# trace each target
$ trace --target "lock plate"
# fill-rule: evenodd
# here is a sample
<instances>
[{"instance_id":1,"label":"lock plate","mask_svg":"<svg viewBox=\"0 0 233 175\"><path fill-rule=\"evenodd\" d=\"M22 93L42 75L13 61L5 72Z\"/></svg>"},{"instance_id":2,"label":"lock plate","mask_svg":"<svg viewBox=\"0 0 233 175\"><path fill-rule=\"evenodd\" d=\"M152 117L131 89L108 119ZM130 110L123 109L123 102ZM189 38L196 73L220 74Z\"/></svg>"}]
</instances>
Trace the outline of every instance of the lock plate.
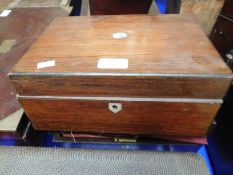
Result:
<instances>
[{"instance_id":1,"label":"lock plate","mask_svg":"<svg viewBox=\"0 0 233 175\"><path fill-rule=\"evenodd\" d=\"M108 107L110 108L108 109L114 113L117 113L121 111L122 109L122 104L120 103L109 103Z\"/></svg>"}]
</instances>

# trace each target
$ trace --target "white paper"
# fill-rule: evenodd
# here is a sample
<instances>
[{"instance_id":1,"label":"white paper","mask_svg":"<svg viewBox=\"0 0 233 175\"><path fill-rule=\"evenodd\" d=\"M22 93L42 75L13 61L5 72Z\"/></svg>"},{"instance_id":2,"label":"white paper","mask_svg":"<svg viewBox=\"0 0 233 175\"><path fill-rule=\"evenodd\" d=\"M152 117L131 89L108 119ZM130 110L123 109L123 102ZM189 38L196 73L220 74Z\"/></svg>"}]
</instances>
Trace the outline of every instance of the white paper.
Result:
<instances>
[{"instance_id":1,"label":"white paper","mask_svg":"<svg viewBox=\"0 0 233 175\"><path fill-rule=\"evenodd\" d=\"M37 64L37 69L45 68L55 66L55 60L50 60L52 61L41 62Z\"/></svg>"},{"instance_id":2,"label":"white paper","mask_svg":"<svg viewBox=\"0 0 233 175\"><path fill-rule=\"evenodd\" d=\"M128 59L126 58L100 58L98 62L97 68L102 69L127 69L128 67Z\"/></svg>"},{"instance_id":3,"label":"white paper","mask_svg":"<svg viewBox=\"0 0 233 175\"><path fill-rule=\"evenodd\" d=\"M13 10L4 10L1 14L0 12L0 17L4 17L8 16L11 12Z\"/></svg>"},{"instance_id":4,"label":"white paper","mask_svg":"<svg viewBox=\"0 0 233 175\"><path fill-rule=\"evenodd\" d=\"M124 32L116 32L118 33L113 33L112 36L114 39L121 39L129 37L128 36L128 34Z\"/></svg>"}]
</instances>

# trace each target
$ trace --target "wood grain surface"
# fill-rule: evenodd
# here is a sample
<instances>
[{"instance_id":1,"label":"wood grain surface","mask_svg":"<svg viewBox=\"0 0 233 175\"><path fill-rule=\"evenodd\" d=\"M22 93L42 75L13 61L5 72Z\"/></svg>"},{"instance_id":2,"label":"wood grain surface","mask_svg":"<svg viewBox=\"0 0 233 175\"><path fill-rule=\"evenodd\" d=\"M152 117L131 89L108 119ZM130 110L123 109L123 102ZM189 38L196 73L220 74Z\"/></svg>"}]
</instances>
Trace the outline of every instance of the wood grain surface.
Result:
<instances>
[{"instance_id":1,"label":"wood grain surface","mask_svg":"<svg viewBox=\"0 0 233 175\"><path fill-rule=\"evenodd\" d=\"M62 72L89 72L134 73L160 73L165 74L169 73L176 74L222 74L231 75L231 72L211 43L201 30L198 25L188 18L177 15L151 16L145 15L127 15L119 16L88 16L60 18L54 21L37 41L33 45L13 69L12 72ZM128 69L98 69L97 65L99 58L127 58L129 61ZM43 62L55 59L56 66L42 69L37 69L37 63ZM113 39L112 34L116 32L124 32L128 33L128 37L124 39Z\"/></svg>"},{"instance_id":2,"label":"wood grain surface","mask_svg":"<svg viewBox=\"0 0 233 175\"><path fill-rule=\"evenodd\" d=\"M29 116L33 123L34 128L41 130L68 131L90 132L107 133L122 133L139 134L162 135L191 136L202 136L206 134L207 130L219 108L219 104L197 103L167 102L149 102L141 101L143 102L128 101L116 101L122 103L122 111L115 113L111 112L108 108L108 102L117 102L115 101L107 101L87 100L49 99L34 99L19 97L20 101L24 107L27 115Z\"/></svg>"},{"instance_id":3,"label":"wood grain surface","mask_svg":"<svg viewBox=\"0 0 233 175\"><path fill-rule=\"evenodd\" d=\"M91 15L106 15L133 14L147 14L151 5L152 1L152 0L110 0L89 0L90 4L90 11Z\"/></svg>"},{"instance_id":4,"label":"wood grain surface","mask_svg":"<svg viewBox=\"0 0 233 175\"><path fill-rule=\"evenodd\" d=\"M50 23L53 19L57 17L65 16L68 14L64 10L55 8L39 8L35 9L27 8L26 9L22 8L23 9L13 9L9 16L0 18L0 45L6 40L16 40L16 42L13 46L8 52L4 53L0 53L0 92L1 96L0 101L0 119L6 117L20 108L20 106L16 98L16 93L13 86L10 82L7 76L8 71L11 69L14 64L18 61L31 45L38 37L41 33Z\"/></svg>"},{"instance_id":5,"label":"wood grain surface","mask_svg":"<svg viewBox=\"0 0 233 175\"><path fill-rule=\"evenodd\" d=\"M99 75L93 76L52 76L48 74L47 76L25 76L19 76L15 75L12 77L10 76L11 80L15 86L18 94L22 95L33 96L94 96L131 97L162 97L185 98L222 99L225 95L226 91L230 85L231 79L227 79L212 77L213 78L187 77L178 76L176 77L164 77L159 75L155 76L97 76Z\"/></svg>"},{"instance_id":6,"label":"wood grain surface","mask_svg":"<svg viewBox=\"0 0 233 175\"><path fill-rule=\"evenodd\" d=\"M129 15L127 16L109 16L79 17L61 18L55 21L34 44L14 68L10 76L14 83L19 94L24 95L59 95L70 96L74 95L89 96L135 96L203 98L223 98L224 95L232 79L232 73L222 60L220 56L210 42L196 24L188 19L179 15L157 16L135 15ZM99 58L127 58L129 61L128 69L98 69L97 66ZM37 63L55 60L55 66L41 69L37 69ZM112 34L119 31L123 31L128 33L128 38L124 39L113 39ZM135 92L127 90L138 88ZM40 85L40 89L36 88ZM174 28L177 30L170 30Z\"/></svg>"}]
</instances>

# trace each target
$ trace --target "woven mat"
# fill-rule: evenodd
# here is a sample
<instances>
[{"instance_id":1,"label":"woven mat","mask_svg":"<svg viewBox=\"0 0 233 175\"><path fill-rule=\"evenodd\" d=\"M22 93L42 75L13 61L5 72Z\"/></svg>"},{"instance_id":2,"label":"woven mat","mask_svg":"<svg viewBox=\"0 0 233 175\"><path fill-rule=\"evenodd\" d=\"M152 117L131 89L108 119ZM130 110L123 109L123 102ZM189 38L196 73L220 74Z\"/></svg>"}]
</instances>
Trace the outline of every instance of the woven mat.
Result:
<instances>
[{"instance_id":1,"label":"woven mat","mask_svg":"<svg viewBox=\"0 0 233 175\"><path fill-rule=\"evenodd\" d=\"M194 153L181 153L138 151L121 151L99 150L93 150L50 148L22 147L0 147L0 174L3 175L52 175L108 175L112 174L121 175L125 174L128 175L210 175L204 161L201 157Z\"/></svg>"}]
</instances>

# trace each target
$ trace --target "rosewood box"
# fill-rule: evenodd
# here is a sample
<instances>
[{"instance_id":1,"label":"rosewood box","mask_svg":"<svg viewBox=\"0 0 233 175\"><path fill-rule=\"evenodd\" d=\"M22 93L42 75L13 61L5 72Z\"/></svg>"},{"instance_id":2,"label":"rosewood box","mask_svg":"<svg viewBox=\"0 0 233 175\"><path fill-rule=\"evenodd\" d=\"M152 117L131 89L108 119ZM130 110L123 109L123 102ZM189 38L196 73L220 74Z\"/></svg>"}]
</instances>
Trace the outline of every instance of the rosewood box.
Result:
<instances>
[{"instance_id":1,"label":"rosewood box","mask_svg":"<svg viewBox=\"0 0 233 175\"><path fill-rule=\"evenodd\" d=\"M19 99L26 113L33 123L34 128L41 130L71 131L109 133L120 133L174 136L201 136L205 135L221 105L224 96L232 80L232 73L221 58L213 46L197 24L190 19L179 15L150 16L146 15L123 15L118 16L64 17L55 20L32 46L12 70L9 76L17 91Z\"/></svg>"}]
</instances>

